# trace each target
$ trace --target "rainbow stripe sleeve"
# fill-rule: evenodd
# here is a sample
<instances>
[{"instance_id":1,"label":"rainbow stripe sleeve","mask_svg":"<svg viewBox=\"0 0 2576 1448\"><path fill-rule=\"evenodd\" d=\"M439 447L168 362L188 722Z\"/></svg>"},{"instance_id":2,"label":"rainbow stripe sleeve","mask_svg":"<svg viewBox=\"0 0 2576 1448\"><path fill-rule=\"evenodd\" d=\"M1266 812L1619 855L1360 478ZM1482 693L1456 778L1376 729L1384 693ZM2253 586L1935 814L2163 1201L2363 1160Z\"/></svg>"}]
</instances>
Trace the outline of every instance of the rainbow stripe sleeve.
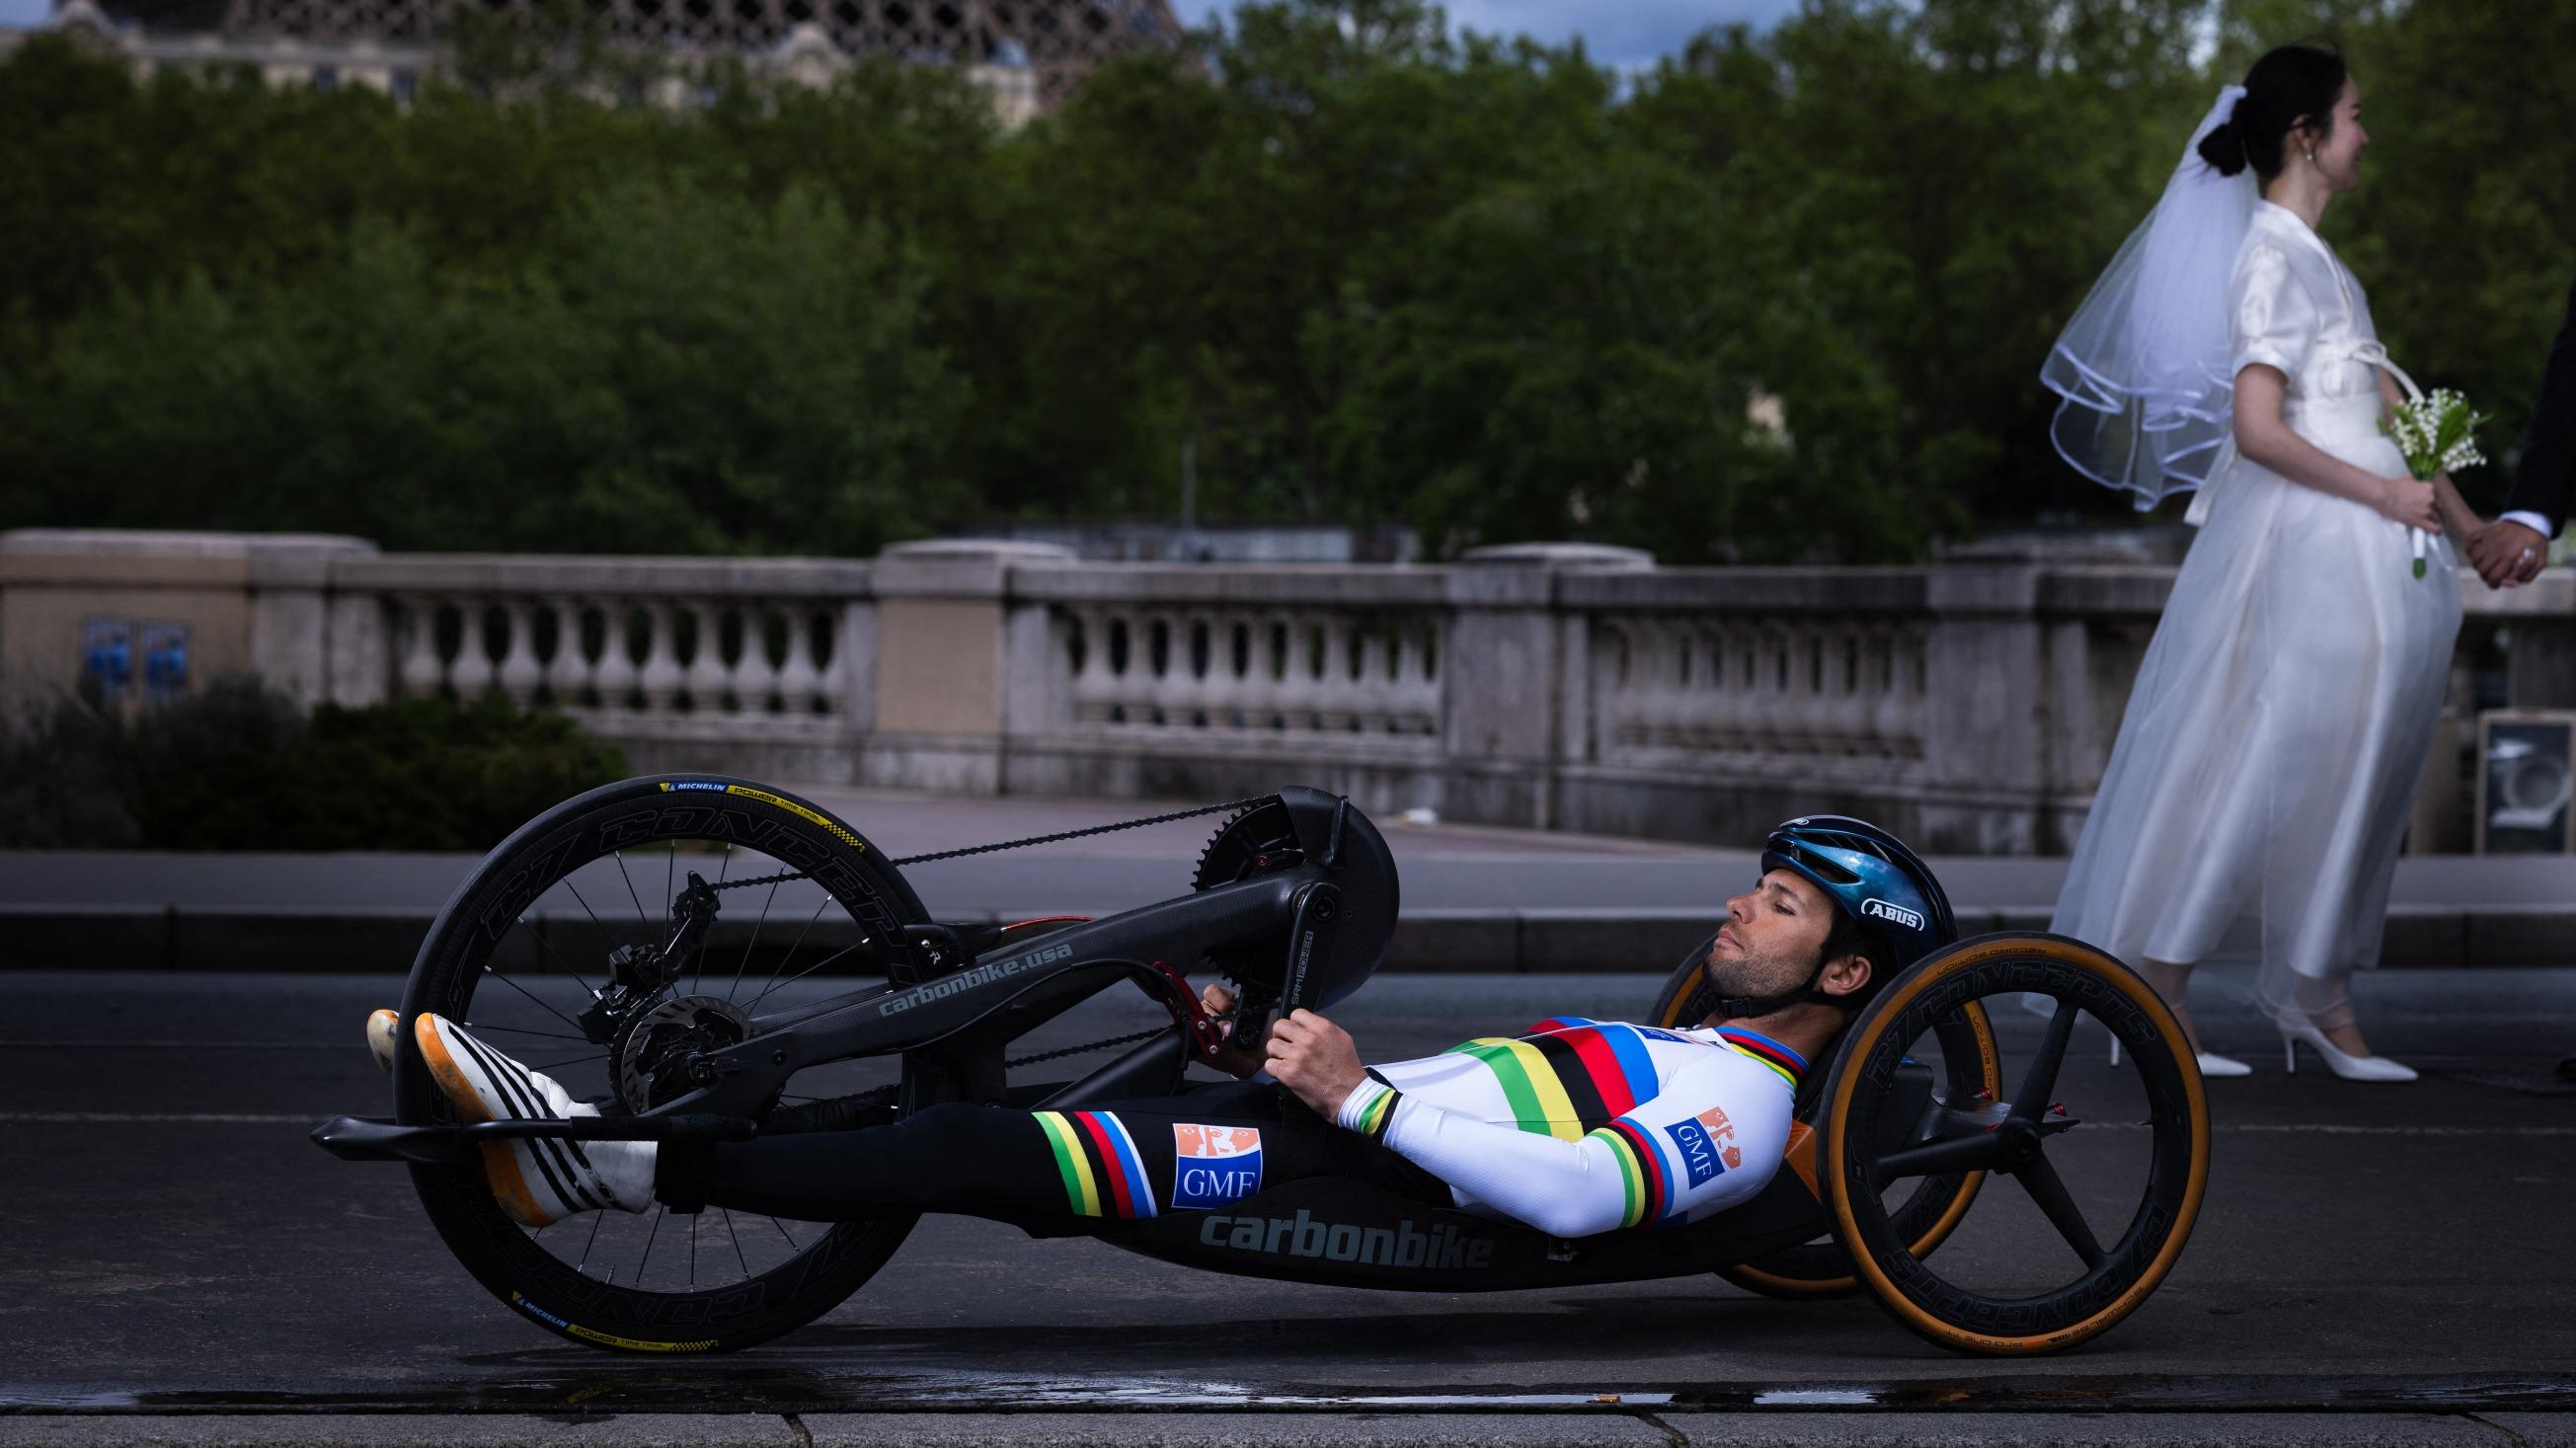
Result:
<instances>
[{"instance_id":1,"label":"rainbow stripe sleeve","mask_svg":"<svg viewBox=\"0 0 2576 1448\"><path fill-rule=\"evenodd\" d=\"M1620 1227L1627 1228L1655 1223L1663 1219L1671 1209L1672 1193L1669 1173L1663 1158L1645 1131L1633 1122L1622 1118L1587 1135L1607 1145L1622 1174L1627 1203Z\"/></svg>"},{"instance_id":2,"label":"rainbow stripe sleeve","mask_svg":"<svg viewBox=\"0 0 2576 1448\"><path fill-rule=\"evenodd\" d=\"M1376 1140L1383 1140L1393 1121L1402 1098L1401 1093L1373 1078L1365 1080L1349 1094L1337 1112L1337 1124Z\"/></svg>"},{"instance_id":3,"label":"rainbow stripe sleeve","mask_svg":"<svg viewBox=\"0 0 2576 1448\"><path fill-rule=\"evenodd\" d=\"M1069 1210L1075 1216L1132 1220L1157 1216L1155 1198L1133 1138L1115 1115L1109 1113L1037 1111L1030 1114L1045 1137L1067 1193Z\"/></svg>"}]
</instances>

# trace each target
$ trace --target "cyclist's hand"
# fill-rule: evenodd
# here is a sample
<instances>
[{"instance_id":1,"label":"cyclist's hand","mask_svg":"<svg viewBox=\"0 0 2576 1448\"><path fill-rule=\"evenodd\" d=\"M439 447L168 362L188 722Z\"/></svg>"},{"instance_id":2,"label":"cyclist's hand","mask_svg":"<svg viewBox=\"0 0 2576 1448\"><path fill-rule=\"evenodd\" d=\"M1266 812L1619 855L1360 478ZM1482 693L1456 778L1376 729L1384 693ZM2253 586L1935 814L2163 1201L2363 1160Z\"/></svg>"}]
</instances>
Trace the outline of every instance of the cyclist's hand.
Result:
<instances>
[{"instance_id":1,"label":"cyclist's hand","mask_svg":"<svg viewBox=\"0 0 2576 1448\"><path fill-rule=\"evenodd\" d=\"M1238 1004L1238 994L1220 983L1210 983L1203 988L1199 1003L1207 1015L1218 1018L1219 1029L1230 1038L1236 1022L1226 1018ZM1262 1061L1233 1045L1230 1040L1218 1048L1208 1063L1238 1078L1248 1077L1261 1069Z\"/></svg>"},{"instance_id":2,"label":"cyclist's hand","mask_svg":"<svg viewBox=\"0 0 2576 1448\"><path fill-rule=\"evenodd\" d=\"M1271 1075L1326 1121L1334 1120L1344 1099L1367 1078L1352 1038L1339 1026L1310 1010L1300 1009L1271 1025L1267 1049L1267 1067Z\"/></svg>"}]
</instances>

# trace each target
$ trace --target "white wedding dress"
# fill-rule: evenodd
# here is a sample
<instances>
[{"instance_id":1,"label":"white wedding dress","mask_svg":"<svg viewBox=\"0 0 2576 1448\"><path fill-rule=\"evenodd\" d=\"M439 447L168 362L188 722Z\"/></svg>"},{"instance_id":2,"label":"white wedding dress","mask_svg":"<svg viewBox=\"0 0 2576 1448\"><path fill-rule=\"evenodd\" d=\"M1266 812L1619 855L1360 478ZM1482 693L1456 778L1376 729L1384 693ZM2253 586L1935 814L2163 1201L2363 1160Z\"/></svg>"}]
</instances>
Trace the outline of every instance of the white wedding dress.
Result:
<instances>
[{"instance_id":1,"label":"white wedding dress","mask_svg":"<svg viewBox=\"0 0 2576 1448\"><path fill-rule=\"evenodd\" d=\"M2258 994L2276 1019L2307 1015L2327 1029L2352 1019L2345 989L2352 968L2377 962L2390 882L2441 704L2461 614L2461 593L2449 540L2433 538L2422 579L2413 576L2410 531L2367 507L2290 481L2233 453L2224 447L2188 517L2200 525L2134 685L2112 754L2060 895L2051 929L2092 942L2130 962L2198 963L2226 939L2259 944ZM2380 349L2360 285L2295 212L2258 202L2229 285L2233 371L2264 362L2286 375L2284 422L2323 451L2377 475L2405 475L2403 455L2381 432Z\"/></svg>"}]
</instances>

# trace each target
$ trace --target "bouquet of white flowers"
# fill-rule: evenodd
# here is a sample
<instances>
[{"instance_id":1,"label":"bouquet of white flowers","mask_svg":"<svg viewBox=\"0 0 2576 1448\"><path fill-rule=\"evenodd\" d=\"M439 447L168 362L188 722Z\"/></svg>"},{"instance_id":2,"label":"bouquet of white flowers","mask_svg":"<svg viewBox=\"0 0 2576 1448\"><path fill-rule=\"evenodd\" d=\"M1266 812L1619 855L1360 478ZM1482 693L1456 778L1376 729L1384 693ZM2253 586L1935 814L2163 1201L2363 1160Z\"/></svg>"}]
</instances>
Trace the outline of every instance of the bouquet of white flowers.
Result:
<instances>
[{"instance_id":1,"label":"bouquet of white flowers","mask_svg":"<svg viewBox=\"0 0 2576 1448\"><path fill-rule=\"evenodd\" d=\"M2412 476L2427 482L2443 473L2485 462L2472 433L2487 417L2474 411L2458 391L2440 387L2428 393L2417 393L2409 383L2408 400L2394 409L2382 430L2394 440L2405 457ZM2422 529L2413 530L2413 577L2425 577L2427 539Z\"/></svg>"}]
</instances>

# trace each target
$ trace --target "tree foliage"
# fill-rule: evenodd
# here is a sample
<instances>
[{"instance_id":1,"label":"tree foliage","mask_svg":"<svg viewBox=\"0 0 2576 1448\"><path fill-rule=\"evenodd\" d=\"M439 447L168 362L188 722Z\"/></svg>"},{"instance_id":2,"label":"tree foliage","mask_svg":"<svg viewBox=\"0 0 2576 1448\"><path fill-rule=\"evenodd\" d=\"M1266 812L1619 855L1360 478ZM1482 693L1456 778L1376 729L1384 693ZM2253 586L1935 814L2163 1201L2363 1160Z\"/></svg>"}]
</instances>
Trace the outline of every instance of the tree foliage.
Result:
<instances>
[{"instance_id":1,"label":"tree foliage","mask_svg":"<svg viewBox=\"0 0 2576 1448\"><path fill-rule=\"evenodd\" d=\"M2214 87L2266 43L2329 33L2354 61L2374 138L2365 192L2329 215L2395 356L2500 415L2490 453L2517 439L2576 245L2572 141L2551 106L2576 86L2576 8L2477 0L1816 0L1769 32L1715 28L1648 72L1619 74L1572 48L1457 33L1418 0L1276 0L1244 6L1189 55L1106 65L1057 113L1008 133L962 76L934 67L868 64L819 92L716 79L690 109L608 101L658 82L572 32L572 41L467 35L458 74L404 111L365 91L270 90L232 75L150 79L41 38L0 65L0 509L10 522L348 530L400 548L862 552L960 520L1167 514L1181 449L1194 447L1212 516L1416 525L1437 551L1528 537L1588 538L1647 546L1667 560L1902 559L1984 522L2120 508L2052 457L2036 369L2058 327L2156 193Z\"/></svg>"}]
</instances>

